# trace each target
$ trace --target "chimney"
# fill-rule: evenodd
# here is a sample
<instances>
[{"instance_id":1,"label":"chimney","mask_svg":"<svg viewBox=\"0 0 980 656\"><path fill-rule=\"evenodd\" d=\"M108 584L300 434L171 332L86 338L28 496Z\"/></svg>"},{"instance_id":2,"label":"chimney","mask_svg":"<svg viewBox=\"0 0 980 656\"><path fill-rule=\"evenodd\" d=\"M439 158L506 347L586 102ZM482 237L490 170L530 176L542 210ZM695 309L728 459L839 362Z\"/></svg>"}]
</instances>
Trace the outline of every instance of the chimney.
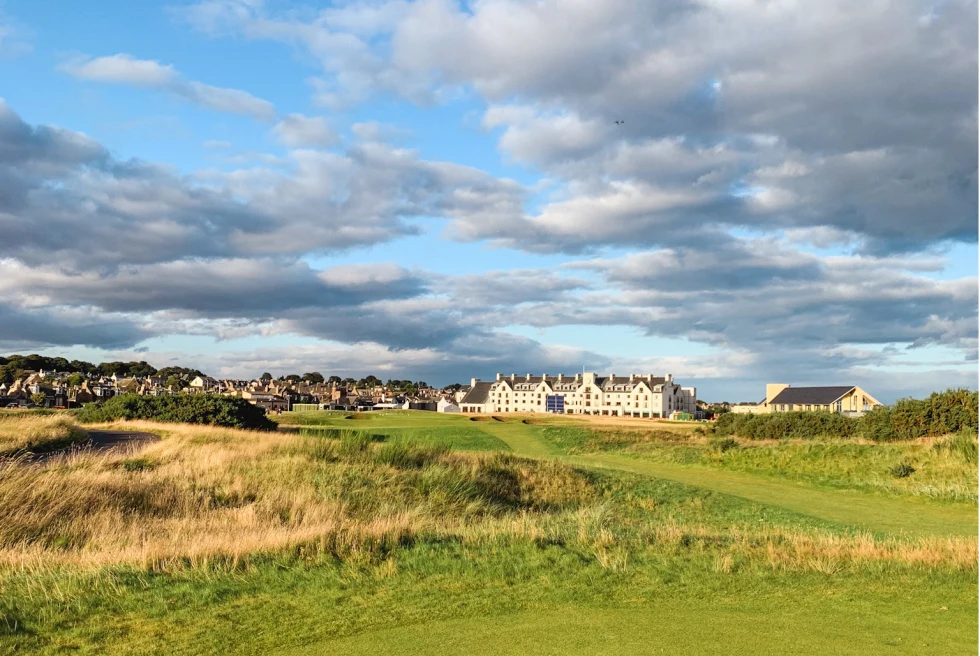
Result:
<instances>
[{"instance_id":1,"label":"chimney","mask_svg":"<svg viewBox=\"0 0 980 656\"><path fill-rule=\"evenodd\" d=\"M768 406L775 397L782 391L791 386L788 384L766 384L766 405Z\"/></svg>"},{"instance_id":2,"label":"chimney","mask_svg":"<svg viewBox=\"0 0 980 656\"><path fill-rule=\"evenodd\" d=\"M665 382L670 383L672 382L672 374L668 373L664 374Z\"/></svg>"},{"instance_id":3,"label":"chimney","mask_svg":"<svg viewBox=\"0 0 980 656\"><path fill-rule=\"evenodd\" d=\"M475 386L479 380L478 378L471 378L471 388Z\"/></svg>"},{"instance_id":4,"label":"chimney","mask_svg":"<svg viewBox=\"0 0 980 656\"><path fill-rule=\"evenodd\" d=\"M526 380L528 383L531 379L531 375L532 374L528 373L526 375Z\"/></svg>"},{"instance_id":5,"label":"chimney","mask_svg":"<svg viewBox=\"0 0 980 656\"><path fill-rule=\"evenodd\" d=\"M574 379L575 377L575 382L579 382L581 374L576 373Z\"/></svg>"},{"instance_id":6,"label":"chimney","mask_svg":"<svg viewBox=\"0 0 980 656\"><path fill-rule=\"evenodd\" d=\"M635 374L630 374L629 379L630 383L634 382L635 378Z\"/></svg>"},{"instance_id":7,"label":"chimney","mask_svg":"<svg viewBox=\"0 0 980 656\"><path fill-rule=\"evenodd\" d=\"M615 380L616 376L614 373L610 373L610 378L613 382Z\"/></svg>"},{"instance_id":8,"label":"chimney","mask_svg":"<svg viewBox=\"0 0 980 656\"><path fill-rule=\"evenodd\" d=\"M513 383L516 379L516 374L512 373L510 376L511 383L512 381Z\"/></svg>"},{"instance_id":9,"label":"chimney","mask_svg":"<svg viewBox=\"0 0 980 656\"><path fill-rule=\"evenodd\" d=\"M502 374L498 373L496 375L496 381L498 381L498 382L502 380Z\"/></svg>"},{"instance_id":10,"label":"chimney","mask_svg":"<svg viewBox=\"0 0 980 656\"><path fill-rule=\"evenodd\" d=\"M557 378L558 382L562 382L563 378L563 374L559 373L557 376Z\"/></svg>"}]
</instances>

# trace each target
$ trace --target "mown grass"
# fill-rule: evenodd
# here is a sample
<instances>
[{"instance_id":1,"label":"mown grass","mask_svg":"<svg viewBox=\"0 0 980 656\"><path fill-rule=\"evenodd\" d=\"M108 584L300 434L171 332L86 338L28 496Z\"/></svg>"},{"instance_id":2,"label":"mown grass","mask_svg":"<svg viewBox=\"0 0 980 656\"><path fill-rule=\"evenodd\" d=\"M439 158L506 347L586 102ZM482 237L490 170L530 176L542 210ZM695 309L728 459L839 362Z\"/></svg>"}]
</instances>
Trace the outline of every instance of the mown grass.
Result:
<instances>
[{"instance_id":1,"label":"mown grass","mask_svg":"<svg viewBox=\"0 0 980 656\"><path fill-rule=\"evenodd\" d=\"M651 618L688 608L687 627L670 646L678 653L700 653L697 628L701 615L719 625L775 617L780 630L824 636L810 647L841 652L854 647L900 653L913 637L950 653L976 652L977 537L883 537L775 507L669 481L619 472L576 468L554 460L530 460L507 453L460 453L441 443L371 438L374 428L419 430L418 419L379 416L369 428L349 427L314 434L253 432L209 427L126 423L127 429L163 431L163 439L134 454L86 454L51 459L43 466L4 465L0 470L0 653L161 654L265 654L313 643L320 645L295 653L359 653L379 643L373 632L446 621L446 628L409 630L385 645L384 653L439 653L424 636L448 634L462 620L455 635L480 640L468 643L492 654L513 644L506 631L486 637L480 630L518 612L541 642L528 644L526 650L543 653L596 653L595 642L553 642L547 631L558 608L597 623L595 631L620 631L630 608ZM739 649L763 654L773 643L764 624L752 635L740 636ZM502 423L495 431L522 431L522 427ZM438 419L437 428L452 428L453 419ZM790 608L805 607L807 612L787 618ZM959 446L936 448L936 452L958 452Z\"/></svg>"},{"instance_id":2,"label":"mown grass","mask_svg":"<svg viewBox=\"0 0 980 656\"><path fill-rule=\"evenodd\" d=\"M372 427L363 429L357 428L325 426L303 426L298 428L299 434L337 439L349 434L359 434L373 441L397 444L424 444L436 447L442 447L465 451L506 451L510 449L503 441L476 428L463 425L448 425L427 428L415 427Z\"/></svg>"},{"instance_id":3,"label":"mown grass","mask_svg":"<svg viewBox=\"0 0 980 656\"><path fill-rule=\"evenodd\" d=\"M832 489L847 489L898 496L971 503L977 503L977 439L975 434L963 433L938 439L878 444L835 439L762 442L729 438L688 437L661 430L638 431L598 430L567 426L544 428L541 437L568 454L617 453L655 462L702 466L748 473ZM903 464L913 468L912 472L903 477L895 474Z\"/></svg>"},{"instance_id":4,"label":"mown grass","mask_svg":"<svg viewBox=\"0 0 980 656\"><path fill-rule=\"evenodd\" d=\"M7 457L30 453L45 453L62 449L84 442L88 438L87 434L70 415L61 413L42 413L1 412L0 417L0 457Z\"/></svg>"}]
</instances>

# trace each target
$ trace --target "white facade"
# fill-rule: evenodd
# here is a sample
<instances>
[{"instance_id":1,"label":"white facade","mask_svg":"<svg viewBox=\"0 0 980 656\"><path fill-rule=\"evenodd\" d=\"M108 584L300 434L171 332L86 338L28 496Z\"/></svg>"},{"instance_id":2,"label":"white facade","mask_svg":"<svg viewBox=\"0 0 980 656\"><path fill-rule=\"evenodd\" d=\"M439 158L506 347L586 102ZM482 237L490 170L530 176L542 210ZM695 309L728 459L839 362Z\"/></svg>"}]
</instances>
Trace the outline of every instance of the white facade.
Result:
<instances>
[{"instance_id":1,"label":"white facade","mask_svg":"<svg viewBox=\"0 0 980 656\"><path fill-rule=\"evenodd\" d=\"M437 404L437 412L446 413L457 413L461 412L460 406L452 402L445 398L441 398Z\"/></svg>"},{"instance_id":2,"label":"white facade","mask_svg":"<svg viewBox=\"0 0 980 656\"><path fill-rule=\"evenodd\" d=\"M696 387L682 387L674 382L671 373L662 377L634 374L626 377L600 376L592 371L572 376L533 376L527 374L521 378L513 374L507 378L499 374L492 383L480 383L474 379L471 393L459 403L465 413L548 412L547 397L563 397L565 414L582 414L655 418L668 417L675 411L696 413Z\"/></svg>"}]
</instances>

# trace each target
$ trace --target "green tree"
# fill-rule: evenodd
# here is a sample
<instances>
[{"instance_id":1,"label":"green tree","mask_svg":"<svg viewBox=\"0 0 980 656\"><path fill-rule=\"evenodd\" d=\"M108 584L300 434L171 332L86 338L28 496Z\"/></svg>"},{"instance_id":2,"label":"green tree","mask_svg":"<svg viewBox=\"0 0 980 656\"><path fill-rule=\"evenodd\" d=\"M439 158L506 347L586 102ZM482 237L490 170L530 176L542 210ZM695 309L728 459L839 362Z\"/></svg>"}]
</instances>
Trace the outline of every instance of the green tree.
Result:
<instances>
[{"instance_id":1,"label":"green tree","mask_svg":"<svg viewBox=\"0 0 980 656\"><path fill-rule=\"evenodd\" d=\"M265 372L260 376L260 380L264 382L272 381L273 377L271 373Z\"/></svg>"},{"instance_id":2,"label":"green tree","mask_svg":"<svg viewBox=\"0 0 980 656\"><path fill-rule=\"evenodd\" d=\"M166 384L167 388L172 390L177 391L181 390L189 386L189 382L185 380L178 375L172 373L167 379Z\"/></svg>"},{"instance_id":3,"label":"green tree","mask_svg":"<svg viewBox=\"0 0 980 656\"><path fill-rule=\"evenodd\" d=\"M304 373L302 379L303 381L315 384L323 383L325 379L324 379L323 375L318 372L312 372L308 373Z\"/></svg>"},{"instance_id":4,"label":"green tree","mask_svg":"<svg viewBox=\"0 0 980 656\"><path fill-rule=\"evenodd\" d=\"M46 401L46 395L42 392L38 392L32 394L30 398L35 405L40 406L44 406Z\"/></svg>"},{"instance_id":5,"label":"green tree","mask_svg":"<svg viewBox=\"0 0 980 656\"><path fill-rule=\"evenodd\" d=\"M78 387L85 381L85 377L80 373L72 373L66 380L67 384L71 387Z\"/></svg>"},{"instance_id":6,"label":"green tree","mask_svg":"<svg viewBox=\"0 0 980 656\"><path fill-rule=\"evenodd\" d=\"M338 384L342 383L342 381L341 377L334 375L333 375L329 377L328 382L331 383Z\"/></svg>"}]
</instances>

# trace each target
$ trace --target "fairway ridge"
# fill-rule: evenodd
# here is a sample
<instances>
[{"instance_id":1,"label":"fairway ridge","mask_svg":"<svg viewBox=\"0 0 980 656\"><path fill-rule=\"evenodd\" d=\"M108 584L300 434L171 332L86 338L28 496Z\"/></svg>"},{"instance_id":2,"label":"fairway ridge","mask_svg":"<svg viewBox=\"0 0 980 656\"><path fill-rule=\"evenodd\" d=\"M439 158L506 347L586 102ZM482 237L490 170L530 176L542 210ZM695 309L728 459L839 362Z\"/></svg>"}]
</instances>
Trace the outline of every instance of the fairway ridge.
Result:
<instances>
[{"instance_id":1,"label":"fairway ridge","mask_svg":"<svg viewBox=\"0 0 980 656\"><path fill-rule=\"evenodd\" d=\"M777 481L749 474L696 466L652 462L615 454L604 454L572 456L562 453L539 436L540 427L521 423L482 425L478 427L505 442L516 454L538 458L557 458L577 466L613 469L670 480L743 498L825 520L852 526L882 534L919 536L936 535L977 535L977 508L966 504L943 504L890 498L853 491L819 489L801 484Z\"/></svg>"}]
</instances>

